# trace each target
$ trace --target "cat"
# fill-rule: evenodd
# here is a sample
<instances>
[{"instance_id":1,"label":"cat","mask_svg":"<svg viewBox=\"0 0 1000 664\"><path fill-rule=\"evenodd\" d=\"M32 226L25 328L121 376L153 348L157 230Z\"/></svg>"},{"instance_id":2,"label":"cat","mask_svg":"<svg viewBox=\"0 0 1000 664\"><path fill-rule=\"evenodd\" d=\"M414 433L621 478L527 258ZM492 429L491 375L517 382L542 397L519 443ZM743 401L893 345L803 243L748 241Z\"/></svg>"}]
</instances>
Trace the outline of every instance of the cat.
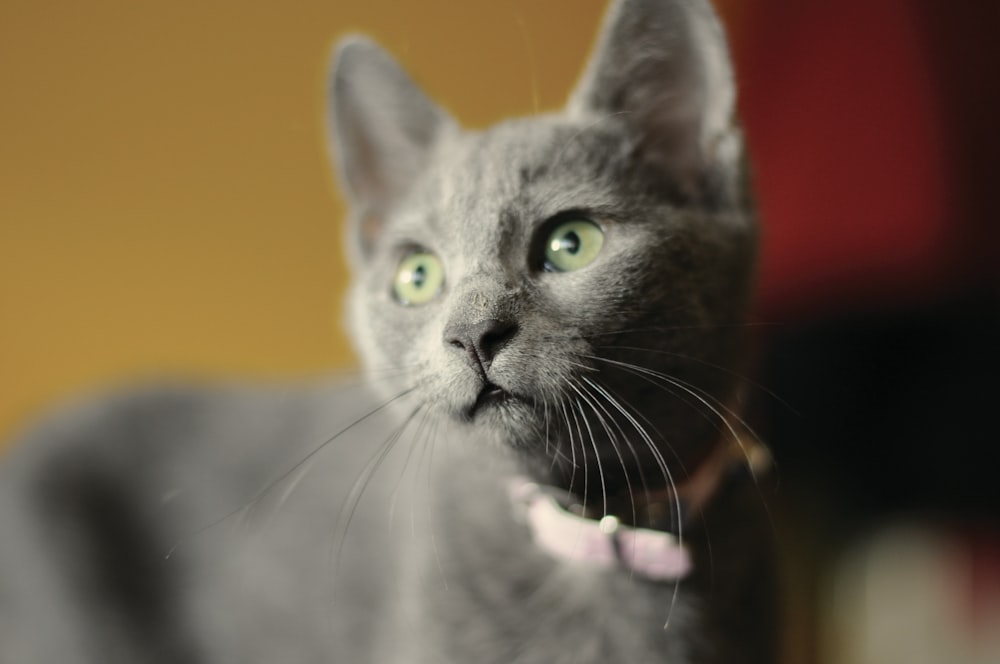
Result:
<instances>
[{"instance_id":1,"label":"cat","mask_svg":"<svg viewBox=\"0 0 1000 664\"><path fill-rule=\"evenodd\" d=\"M164 385L86 400L26 433L0 469L0 660L7 662L524 662L764 663L776 661L773 570L765 508L754 477L767 460L738 418L745 326L755 263L756 229L745 151L735 115L735 87L722 27L707 0L615 0L584 72L562 112L508 121L482 131L466 131L422 93L387 53L365 37L348 37L337 47L330 77L330 133L333 158L349 203L349 327L368 376L361 387L338 382L258 389Z\"/></svg>"}]
</instances>

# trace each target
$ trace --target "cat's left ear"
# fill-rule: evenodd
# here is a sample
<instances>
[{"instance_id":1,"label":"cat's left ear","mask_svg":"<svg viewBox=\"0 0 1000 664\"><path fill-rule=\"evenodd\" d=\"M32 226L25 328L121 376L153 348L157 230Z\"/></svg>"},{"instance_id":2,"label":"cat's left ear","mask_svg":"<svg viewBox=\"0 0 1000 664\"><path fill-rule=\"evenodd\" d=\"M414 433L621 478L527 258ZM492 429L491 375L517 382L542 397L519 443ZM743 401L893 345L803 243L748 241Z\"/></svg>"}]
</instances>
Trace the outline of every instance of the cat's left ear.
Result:
<instances>
[{"instance_id":1,"label":"cat's left ear","mask_svg":"<svg viewBox=\"0 0 1000 664\"><path fill-rule=\"evenodd\" d=\"M368 253L379 234L386 214L401 198L425 169L430 152L444 131L455 126L450 117L423 93L396 62L382 49L367 38L355 36L345 39L336 47L329 85L329 122L332 153L341 179L341 185L349 200L357 243L363 256Z\"/></svg>"},{"instance_id":2,"label":"cat's left ear","mask_svg":"<svg viewBox=\"0 0 1000 664\"><path fill-rule=\"evenodd\" d=\"M722 26L708 0L617 0L608 12L593 54L569 102L568 111L572 116L600 118L618 113L635 134L637 144L648 158L664 168L687 188L697 188L710 172L735 161L741 149L740 133L734 126L734 85L728 50Z\"/></svg>"}]
</instances>

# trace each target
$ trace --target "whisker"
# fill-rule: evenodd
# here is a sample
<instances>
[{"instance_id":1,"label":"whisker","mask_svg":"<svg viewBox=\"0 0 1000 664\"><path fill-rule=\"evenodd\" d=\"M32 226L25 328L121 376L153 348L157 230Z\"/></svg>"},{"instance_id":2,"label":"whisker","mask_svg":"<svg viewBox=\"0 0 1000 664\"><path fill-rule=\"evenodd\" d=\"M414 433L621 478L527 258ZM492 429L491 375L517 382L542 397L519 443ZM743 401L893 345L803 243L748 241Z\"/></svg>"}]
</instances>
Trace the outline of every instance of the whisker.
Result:
<instances>
[{"instance_id":1,"label":"whisker","mask_svg":"<svg viewBox=\"0 0 1000 664\"><path fill-rule=\"evenodd\" d=\"M601 332L589 333L582 338L590 339L611 336L619 336L636 333L659 333L692 330L713 330L737 328L741 329L763 327L781 327L780 323L764 322L734 322L730 323L711 323L662 326L650 326L631 328L622 328ZM642 309L636 312L643 313Z\"/></svg>"},{"instance_id":2,"label":"whisker","mask_svg":"<svg viewBox=\"0 0 1000 664\"><path fill-rule=\"evenodd\" d=\"M406 455L401 468L399 476L396 481L390 496L388 514L388 518L389 532L392 532L394 518L399 491L406 473L418 444L414 443L407 448ZM414 440L419 440L428 419L428 412L425 408L421 413L421 416L413 435Z\"/></svg>"},{"instance_id":3,"label":"whisker","mask_svg":"<svg viewBox=\"0 0 1000 664\"><path fill-rule=\"evenodd\" d=\"M591 382L591 386L596 390L617 410L625 417L640 436L652 455L661 473L665 483L676 493L676 486L673 476L665 459L647 431L630 411L626 409L622 400L618 399L597 383ZM680 512L678 506L678 525L680 525Z\"/></svg>"},{"instance_id":4,"label":"whisker","mask_svg":"<svg viewBox=\"0 0 1000 664\"><path fill-rule=\"evenodd\" d=\"M598 476L600 480L602 501L602 515L606 515L608 511L608 498L605 475L600 455L595 438L591 429L589 421L578 398L575 400L576 409L579 413L585 425L592 449L593 449L598 471ZM579 394L579 391L570 382L570 386ZM584 506L588 502L584 497Z\"/></svg>"},{"instance_id":5,"label":"whisker","mask_svg":"<svg viewBox=\"0 0 1000 664\"><path fill-rule=\"evenodd\" d=\"M596 384L591 385L604 395L608 400L631 424L646 444L657 461L666 482L675 496L677 495L677 488L670 470L658 449L646 431L621 403ZM683 530L684 522L679 500L675 500L673 513L676 518L677 530L677 540L679 545L683 546L684 539ZM667 629L676 606L679 594L680 581L676 581L671 596L671 600L663 629Z\"/></svg>"},{"instance_id":6,"label":"whisker","mask_svg":"<svg viewBox=\"0 0 1000 664\"><path fill-rule=\"evenodd\" d=\"M588 392L583 385L581 390L574 386L573 388L587 403L594 412L607 435L609 439L610 445L616 456L622 469L625 481L630 504L632 523L635 524L637 519L636 515L635 496L630 476L626 465L617 442L616 436L609 426L591 398L587 396ZM640 466L638 458L632 447L633 457L636 462L636 467ZM646 489L645 481L642 479L640 470L640 477L644 490ZM606 506L604 511L607 512ZM630 447L632 443L628 443Z\"/></svg>"},{"instance_id":7,"label":"whisker","mask_svg":"<svg viewBox=\"0 0 1000 664\"><path fill-rule=\"evenodd\" d=\"M289 483L278 499L272 512L272 519L276 516L281 509L287 502L295 490L306 476L311 469L315 459L311 459L307 463L303 465ZM246 511L250 512L256 507L253 505Z\"/></svg>"},{"instance_id":8,"label":"whisker","mask_svg":"<svg viewBox=\"0 0 1000 664\"><path fill-rule=\"evenodd\" d=\"M747 448L742 437L736 432L731 424L718 409L712 406L706 399L712 399L716 401L719 407L735 418L741 426L758 444L766 449L766 445L752 427L737 413L705 391L680 379L638 366L630 366L636 375L650 374L686 391L697 398L717 416L726 426L734 442L738 445L746 463L745 467L749 472L758 495L761 500L773 532L776 528L771 511L761 485L761 479L758 475L750 452ZM772 460L771 465L773 471L778 472ZM701 398L696 392L700 392L706 398Z\"/></svg>"},{"instance_id":9,"label":"whisker","mask_svg":"<svg viewBox=\"0 0 1000 664\"><path fill-rule=\"evenodd\" d=\"M514 17L517 24L519 32L523 42L528 61L529 75L533 112L537 115L540 111L539 87L537 70L535 63L534 52L528 29L523 17L519 14Z\"/></svg>"},{"instance_id":10,"label":"whisker","mask_svg":"<svg viewBox=\"0 0 1000 664\"><path fill-rule=\"evenodd\" d=\"M601 401L608 398L598 391L599 386L592 380L587 377L580 377L586 384L582 386L593 399L593 403L598 407L603 414L603 418L599 413L602 422L606 421L611 423L617 431L618 437L610 429L608 432L613 441L617 441L619 436L623 440L635 462L635 466L638 472L640 481L644 491L648 492L649 488L641 462L637 451L631 440L615 417Z\"/></svg>"},{"instance_id":11,"label":"whisker","mask_svg":"<svg viewBox=\"0 0 1000 664\"><path fill-rule=\"evenodd\" d=\"M559 462L567 463L575 467L575 460L569 457L560 449L558 445L552 445L551 436L552 436L551 425L551 420L547 401L543 399L543 418L545 425L544 435L545 437L545 455L551 457L549 468L550 474Z\"/></svg>"},{"instance_id":12,"label":"whisker","mask_svg":"<svg viewBox=\"0 0 1000 664\"><path fill-rule=\"evenodd\" d=\"M334 530L334 540L337 544L333 562L334 574L336 579L342 558L347 534L363 495L373 477L398 442L409 425L413 420L425 407L422 403L412 411L393 432L388 435L376 450L368 459L358 477L352 485L337 517Z\"/></svg>"},{"instance_id":13,"label":"whisker","mask_svg":"<svg viewBox=\"0 0 1000 664\"><path fill-rule=\"evenodd\" d=\"M797 416L801 415L793 406L770 389L745 375L725 367L688 354L664 349L614 345L603 345L599 348L611 350L625 350L646 353L667 355L688 361L694 362L706 367L720 371L738 379L742 382L762 392Z\"/></svg>"},{"instance_id":14,"label":"whisker","mask_svg":"<svg viewBox=\"0 0 1000 664\"><path fill-rule=\"evenodd\" d=\"M586 384L584 387L589 394L594 398L594 402L604 414L609 422L611 422L617 430L622 439L628 447L638 470L641 482L645 491L648 491L648 486L646 482L641 463L636 450L631 441L618 422L607 408L603 405L598 397L604 396L599 393L595 393L595 388L597 387L591 379L582 376L581 378ZM613 433L609 430L609 436L616 439ZM603 423L605 418L601 418Z\"/></svg>"},{"instance_id":15,"label":"whisker","mask_svg":"<svg viewBox=\"0 0 1000 664\"><path fill-rule=\"evenodd\" d=\"M566 422L566 428L569 440L572 463L571 475L568 488L569 492L573 492L574 482L578 466L572 426L566 407L564 399L560 404L564 418ZM588 474L586 468L586 455L583 454L582 441L581 442L581 452L583 456L584 484L584 500L586 500L587 490Z\"/></svg>"},{"instance_id":16,"label":"whisker","mask_svg":"<svg viewBox=\"0 0 1000 664\"><path fill-rule=\"evenodd\" d=\"M187 540L198 536L217 526L243 511L254 506L276 486L301 468L335 440L352 429L411 393L417 388L413 387L405 390L385 401L350 423L316 446L288 469L266 484L255 494L249 499L235 508L191 532L186 536L178 539L165 555L165 559L169 559L178 548Z\"/></svg>"},{"instance_id":17,"label":"whisker","mask_svg":"<svg viewBox=\"0 0 1000 664\"><path fill-rule=\"evenodd\" d=\"M708 393L678 378L647 368L632 364L604 358L598 358L606 362L626 369L634 373L640 374L661 380L689 394L712 412L725 427L734 441L739 445L742 451L755 482L759 480L753 470L752 459L742 439L730 421L722 411L733 418L748 432L753 436L755 440L760 440L754 430L740 415ZM709 399L717 401L717 407Z\"/></svg>"},{"instance_id":18,"label":"whisker","mask_svg":"<svg viewBox=\"0 0 1000 664\"><path fill-rule=\"evenodd\" d=\"M696 403L688 398L690 392L673 383L668 375L639 365L609 359L596 356L589 356L594 359L611 364L630 374L634 375L664 391L690 407L704 419L719 430L718 420L722 420L726 425L730 424L717 413L713 412L715 419L700 409ZM675 387L681 389L680 393L670 388ZM641 415L641 411L636 412Z\"/></svg>"}]
</instances>

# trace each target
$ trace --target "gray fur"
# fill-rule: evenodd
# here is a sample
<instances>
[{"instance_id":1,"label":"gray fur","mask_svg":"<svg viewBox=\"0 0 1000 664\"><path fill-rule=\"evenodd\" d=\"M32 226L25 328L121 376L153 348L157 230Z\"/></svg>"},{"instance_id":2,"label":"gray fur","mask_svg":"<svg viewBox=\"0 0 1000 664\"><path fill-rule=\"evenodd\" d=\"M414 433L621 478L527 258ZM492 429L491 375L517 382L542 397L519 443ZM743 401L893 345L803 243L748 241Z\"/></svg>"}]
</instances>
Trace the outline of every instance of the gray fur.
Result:
<instances>
[{"instance_id":1,"label":"gray fur","mask_svg":"<svg viewBox=\"0 0 1000 664\"><path fill-rule=\"evenodd\" d=\"M519 473L571 491L589 505L669 481L655 461L661 455L679 482L723 438L738 406L743 354L741 328L752 283L755 224L748 198L740 137L733 120L733 85L721 27L702 0L621 0L611 10L592 60L564 113L509 121L482 132L466 132L422 94L388 55L362 37L341 44L331 77L331 137L343 187L351 202L352 281L348 319L373 392L323 385L282 390L159 389L82 406L30 433L0 471L0 661L81 662L715 662L760 664L774 660L770 559L759 494L747 478L727 482L706 509L683 527L697 569L677 586L558 562L534 546L505 493L508 478ZM604 228L605 244L593 264L574 272L545 272L538 254L547 228L568 211L589 217ZM444 288L428 305L404 307L390 294L400 258L416 246L433 252L445 266ZM452 343L453 330L479 329L501 323L506 335L484 362ZM487 380L513 397L475 408Z\"/></svg>"}]
</instances>

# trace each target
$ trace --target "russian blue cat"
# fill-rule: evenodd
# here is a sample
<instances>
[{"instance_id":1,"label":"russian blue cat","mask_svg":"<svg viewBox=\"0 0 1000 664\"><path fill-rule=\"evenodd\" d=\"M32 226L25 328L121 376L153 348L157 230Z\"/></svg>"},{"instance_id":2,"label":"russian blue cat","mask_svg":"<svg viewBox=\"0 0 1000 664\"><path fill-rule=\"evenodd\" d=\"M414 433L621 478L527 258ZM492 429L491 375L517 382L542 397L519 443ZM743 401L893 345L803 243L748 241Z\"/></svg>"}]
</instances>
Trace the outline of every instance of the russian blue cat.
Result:
<instances>
[{"instance_id":1,"label":"russian blue cat","mask_svg":"<svg viewBox=\"0 0 1000 664\"><path fill-rule=\"evenodd\" d=\"M367 371L364 388L329 384L267 389L164 386L87 401L33 429L6 460L0 475L0 659L6 662L582 662L761 663L775 661L773 576L764 508L752 472L764 459L739 417L746 312L753 283L756 230L726 42L717 18L705 0L617 0L610 9L591 59L563 111L469 132L425 96L385 52L363 37L346 38L337 49L330 79L329 132L338 173L349 202L350 330Z\"/></svg>"}]
</instances>

